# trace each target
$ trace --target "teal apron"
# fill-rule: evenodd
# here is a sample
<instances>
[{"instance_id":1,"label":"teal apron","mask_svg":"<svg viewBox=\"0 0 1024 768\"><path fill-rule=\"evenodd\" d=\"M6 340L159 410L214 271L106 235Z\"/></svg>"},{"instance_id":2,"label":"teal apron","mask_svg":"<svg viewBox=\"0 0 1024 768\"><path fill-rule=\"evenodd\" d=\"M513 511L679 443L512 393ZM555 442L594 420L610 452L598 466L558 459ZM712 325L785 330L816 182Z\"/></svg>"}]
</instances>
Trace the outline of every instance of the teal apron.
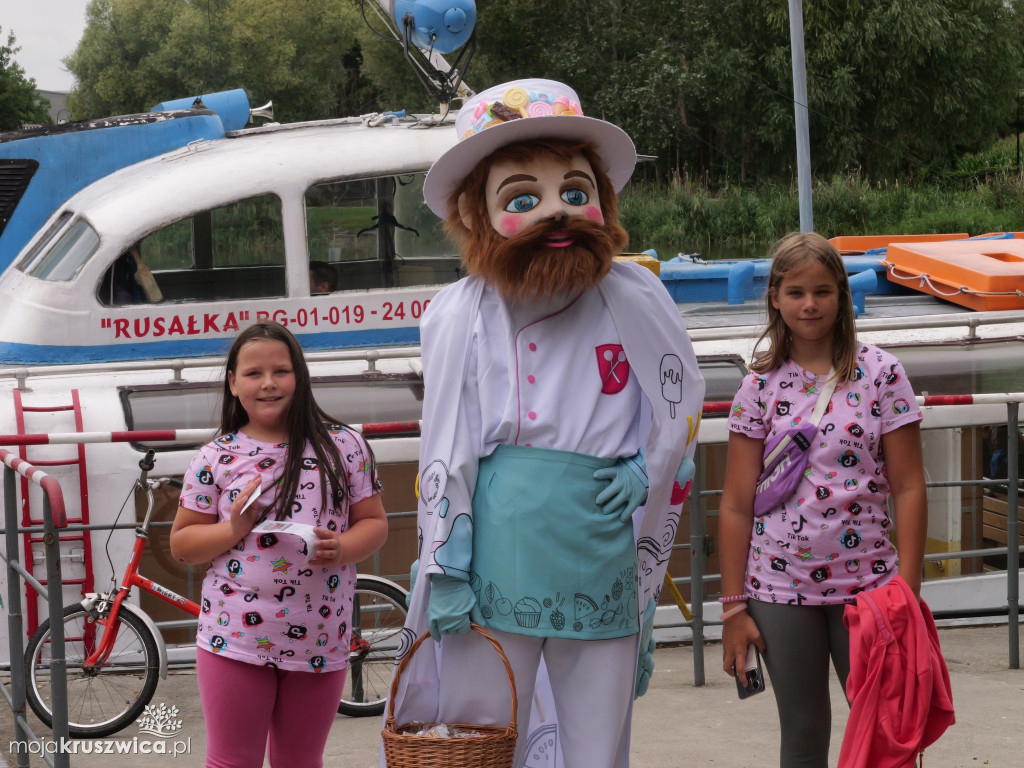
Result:
<instances>
[{"instance_id":1,"label":"teal apron","mask_svg":"<svg viewBox=\"0 0 1024 768\"><path fill-rule=\"evenodd\" d=\"M594 471L614 465L615 460L549 449L502 445L481 461L473 501L473 546L471 582L488 626L507 632L536 636L594 640L628 636L639 632L635 544L632 525L602 512L594 500L608 482L593 480Z\"/></svg>"}]
</instances>

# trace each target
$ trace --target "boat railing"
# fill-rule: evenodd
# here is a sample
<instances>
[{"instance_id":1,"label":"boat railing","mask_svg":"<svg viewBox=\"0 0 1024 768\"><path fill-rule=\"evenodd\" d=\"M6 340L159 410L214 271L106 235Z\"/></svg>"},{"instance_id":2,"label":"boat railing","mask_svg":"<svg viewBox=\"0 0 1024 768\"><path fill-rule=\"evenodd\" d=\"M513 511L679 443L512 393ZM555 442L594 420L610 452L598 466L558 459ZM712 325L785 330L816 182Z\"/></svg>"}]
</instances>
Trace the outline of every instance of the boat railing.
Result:
<instances>
[{"instance_id":1,"label":"boat railing","mask_svg":"<svg viewBox=\"0 0 1024 768\"><path fill-rule=\"evenodd\" d=\"M147 371L168 371L171 376L170 383L185 383L184 373L191 369L207 368L224 365L224 356L205 357L67 364L67 365L0 366L0 379L15 379L18 389L27 390L29 377L140 372ZM398 347L360 348L318 351L314 350L304 351L307 362L366 362L366 373L377 372L376 363L381 360L409 359L412 372L420 373L418 346L402 346Z\"/></svg>"},{"instance_id":2,"label":"boat railing","mask_svg":"<svg viewBox=\"0 0 1024 768\"><path fill-rule=\"evenodd\" d=\"M1009 669L1019 669L1020 561L1021 556L1019 502L1021 480L1018 470L1018 444L1019 408L1024 399L1024 392L978 395L946 395L920 396L915 399L926 410L922 429L945 429L957 427L956 419L932 418L939 409L970 406L1003 404L1006 408L1007 446L1007 478L994 480L979 479L936 481L927 482L927 488L971 487L1005 487L1007 494L1007 546L933 553L924 555L925 562L956 560L1005 555L1007 559L1006 579ZM690 551L690 577L672 578L674 584L690 586L692 617L688 620L665 622L656 620L656 627L663 629L688 628L692 634L695 685L700 686L705 684L704 643L707 627L721 627L721 620L705 618L705 602L708 597L707 584L720 581L720 574L708 572L707 563L713 548L708 525L709 516L717 515L717 510L708 509L708 500L721 496L723 490L702 488L699 460L690 496L690 538L688 542L677 542L672 549ZM727 430L705 430L706 419L701 429L702 445L727 442ZM704 414L727 414L731 403L705 403ZM971 426L975 422L969 419L962 426Z\"/></svg>"},{"instance_id":3,"label":"boat railing","mask_svg":"<svg viewBox=\"0 0 1024 768\"><path fill-rule=\"evenodd\" d=\"M1013 436L1017 435L1019 404L1024 401L1024 392L977 395L929 395L916 398L925 411L924 429L943 429L977 425L977 417L956 418L941 412L955 407L1004 405L1006 409L1008 477L1002 480L977 479L934 481L928 483L928 488L1005 486L1007 490L1007 546L944 552L925 555L927 562L1007 555L1007 607L1009 631L1009 668L1019 668L1019 583L1021 546L1012 546L1020 537L1019 503L1018 446ZM689 541L677 541L674 548L690 552L690 576L672 579L676 584L689 586L693 618L681 622L663 620L664 611L658 616L657 629L689 628L694 648L694 680L696 685L704 685L704 641L707 629L719 626L719 621L705 617L705 600L709 595L707 584L720 581L720 574L707 572L711 542L707 520L718 512L709 508L708 500L721 495L721 489L701 488L700 453L691 497ZM107 432L0 435L0 445L22 445L157 441L202 443L214 436L212 429ZM419 422L404 422L400 424L376 424L352 425L364 433L373 446L381 464L408 463L415 461ZM705 419L697 441L703 446L725 444L729 438L725 420L714 416L727 414L729 402L709 403L704 404ZM416 513L412 509L387 513L390 519L413 517ZM101 525L73 526L84 529L134 528L134 523L120 526ZM374 434L403 434L407 436L375 439ZM386 450L391 443L401 443L403 447L396 451ZM13 493L13 482L5 483L5 493ZM374 560L374 573L379 571Z\"/></svg>"},{"instance_id":4,"label":"boat railing","mask_svg":"<svg viewBox=\"0 0 1024 768\"><path fill-rule=\"evenodd\" d=\"M1024 314L1018 310L984 312L965 312L929 315L911 315L904 317L886 317L882 318L864 317L856 319L856 326L859 333L868 333L902 330L955 328L964 327L967 339L977 339L977 329L982 326L1024 324ZM757 325L735 326L726 326L710 328L689 328L688 333L693 342L725 340L736 338L756 338L764 329L763 323ZM880 297L875 300L883 303L887 297Z\"/></svg>"},{"instance_id":5,"label":"boat railing","mask_svg":"<svg viewBox=\"0 0 1024 768\"><path fill-rule=\"evenodd\" d=\"M15 379L20 390L27 390L29 377L112 373L167 370L171 375L170 383L183 383L186 370L223 364L223 356L204 357L87 363L76 363L72 365L22 365L0 366L0 379ZM994 311L990 312L966 312L906 317L860 318L856 322L858 331L865 333L918 329L923 330L963 327L968 340L977 338L977 330L982 326L1024 324L1024 314L1018 311ZM375 372L379 360L409 359L412 370L418 374L421 370L419 362L420 348L416 344L393 347L357 348L330 350L311 350L304 353L309 362L332 362L361 361L366 363L366 372ZM763 328L763 324L689 329L689 335L694 342L757 338Z\"/></svg>"},{"instance_id":6,"label":"boat railing","mask_svg":"<svg viewBox=\"0 0 1024 768\"><path fill-rule=\"evenodd\" d=\"M63 602L59 545L59 529L67 527L63 492L57 480L4 448L0 448L0 458L4 465L4 532L5 544L0 553L7 566L7 604L10 670L10 689L0 686L4 697L12 710L15 743L28 746L30 739L49 766L64 768L70 765L68 752L59 748L55 750L51 759L41 738L36 735L25 718L26 706L26 677L21 582L25 580L48 604L50 625L53 629L50 636L51 709L53 717L52 738L56 745L66 745L69 738L66 665L64 642ZM42 528L46 577L45 585L32 576L22 564L19 555L19 535L38 531L37 527L19 528L16 474L43 490L43 519ZM20 768L29 766L29 749L18 751L17 763Z\"/></svg>"}]
</instances>

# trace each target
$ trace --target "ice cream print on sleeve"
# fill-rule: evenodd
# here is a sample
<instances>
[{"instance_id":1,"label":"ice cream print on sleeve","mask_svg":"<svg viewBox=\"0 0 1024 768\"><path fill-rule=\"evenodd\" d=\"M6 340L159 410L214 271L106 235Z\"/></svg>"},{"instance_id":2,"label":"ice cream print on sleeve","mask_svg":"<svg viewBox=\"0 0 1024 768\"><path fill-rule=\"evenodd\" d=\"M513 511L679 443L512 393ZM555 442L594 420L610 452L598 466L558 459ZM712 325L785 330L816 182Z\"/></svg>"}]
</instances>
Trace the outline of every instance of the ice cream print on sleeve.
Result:
<instances>
[{"instance_id":1,"label":"ice cream print on sleeve","mask_svg":"<svg viewBox=\"0 0 1024 768\"><path fill-rule=\"evenodd\" d=\"M421 503L427 514L434 514L442 500L446 501L443 496L447 482L447 468L444 462L438 459L430 462L419 475L417 481L417 490Z\"/></svg>"},{"instance_id":2,"label":"ice cream print on sleeve","mask_svg":"<svg viewBox=\"0 0 1024 768\"><path fill-rule=\"evenodd\" d=\"M682 363L676 354L667 354L662 358L660 371L662 396L669 404L671 418L676 418L676 405L682 402L683 392L683 374Z\"/></svg>"},{"instance_id":3,"label":"ice cream print on sleeve","mask_svg":"<svg viewBox=\"0 0 1024 768\"><path fill-rule=\"evenodd\" d=\"M455 515L450 521L446 520L449 505L447 499L442 498L439 508L439 517L450 525L442 525L439 520L439 532L445 534L445 539L439 542L435 541L432 556L433 563L439 568L441 573L460 576L462 579L468 577L470 557L472 550L472 520L468 514Z\"/></svg>"}]
</instances>

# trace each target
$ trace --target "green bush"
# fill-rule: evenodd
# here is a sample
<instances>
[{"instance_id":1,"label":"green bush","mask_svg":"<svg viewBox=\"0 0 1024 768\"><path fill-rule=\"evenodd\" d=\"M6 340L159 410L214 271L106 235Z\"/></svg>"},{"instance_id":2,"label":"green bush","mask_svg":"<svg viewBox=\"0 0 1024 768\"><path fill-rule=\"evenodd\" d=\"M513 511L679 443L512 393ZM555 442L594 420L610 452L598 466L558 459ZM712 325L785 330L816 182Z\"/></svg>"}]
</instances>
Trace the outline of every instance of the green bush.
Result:
<instances>
[{"instance_id":1,"label":"green bush","mask_svg":"<svg viewBox=\"0 0 1024 768\"><path fill-rule=\"evenodd\" d=\"M1024 178L1011 168L972 177L969 184L960 172L941 183L870 182L855 173L815 182L812 192L815 229L827 237L842 235L964 232L974 235L990 232L1024 230ZM799 227L799 199L795 186L764 185L755 189L729 187L714 196L705 189L647 182L627 187L620 199L622 223L630 234L630 250L656 249L662 259L681 253L703 253L707 258L767 256L774 241Z\"/></svg>"}]
</instances>

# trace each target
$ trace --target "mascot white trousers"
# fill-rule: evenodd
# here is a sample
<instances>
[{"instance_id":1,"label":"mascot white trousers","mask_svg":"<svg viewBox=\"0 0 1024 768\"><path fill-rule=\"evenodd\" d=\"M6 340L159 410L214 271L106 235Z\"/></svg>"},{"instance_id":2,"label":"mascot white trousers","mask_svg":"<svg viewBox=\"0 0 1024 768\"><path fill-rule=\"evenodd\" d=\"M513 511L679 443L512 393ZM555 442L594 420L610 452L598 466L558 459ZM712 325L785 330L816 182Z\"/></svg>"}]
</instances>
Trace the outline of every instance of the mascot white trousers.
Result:
<instances>
[{"instance_id":1,"label":"mascot white trousers","mask_svg":"<svg viewBox=\"0 0 1024 768\"><path fill-rule=\"evenodd\" d=\"M566 768L610 768L628 763L629 729L636 665L637 635L605 640L578 640L527 636L488 629L507 655L515 676L519 706L517 725L520 734L514 764L517 768L549 768L548 752L554 760L549 737L529 743L528 736L531 714L535 723L558 719L557 735ZM440 675L439 721L449 723L508 723L511 700L506 671L499 657L492 653L493 664L480 664L480 645L487 642L474 633L461 636L445 636ZM551 686L556 713L534 711L534 687L542 661ZM458 660L469 656L477 659L470 672Z\"/></svg>"}]
</instances>

